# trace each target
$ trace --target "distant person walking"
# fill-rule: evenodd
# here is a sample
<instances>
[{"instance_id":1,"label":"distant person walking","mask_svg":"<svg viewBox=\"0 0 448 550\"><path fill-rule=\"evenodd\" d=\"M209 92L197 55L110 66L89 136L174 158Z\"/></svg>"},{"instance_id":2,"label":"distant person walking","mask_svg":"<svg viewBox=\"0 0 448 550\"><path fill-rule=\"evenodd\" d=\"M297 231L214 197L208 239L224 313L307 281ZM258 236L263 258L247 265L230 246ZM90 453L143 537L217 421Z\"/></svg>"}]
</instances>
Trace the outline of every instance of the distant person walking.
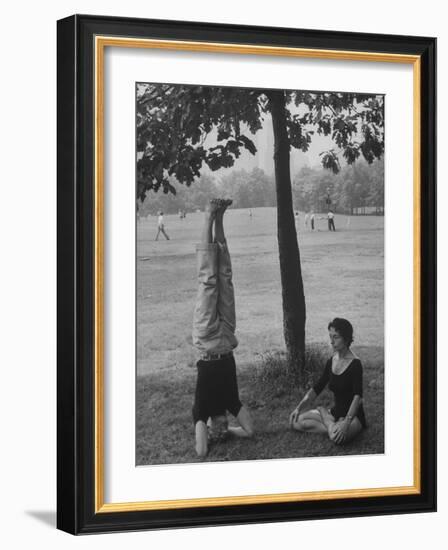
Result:
<instances>
[{"instance_id":1,"label":"distant person walking","mask_svg":"<svg viewBox=\"0 0 448 550\"><path fill-rule=\"evenodd\" d=\"M328 230L331 231L337 231L335 230L334 217L334 213L331 211L333 210L329 210L327 215L328 223Z\"/></svg>"},{"instance_id":2,"label":"distant person walking","mask_svg":"<svg viewBox=\"0 0 448 550\"><path fill-rule=\"evenodd\" d=\"M161 211L159 212L158 221L158 229L157 234L155 240L156 242L158 239L161 232L164 236L165 236L166 240L170 240L169 236L168 235L165 231L164 224L163 212Z\"/></svg>"},{"instance_id":3,"label":"distant person walking","mask_svg":"<svg viewBox=\"0 0 448 550\"><path fill-rule=\"evenodd\" d=\"M315 216L314 212L311 212L310 214L310 218L311 230L314 231L315 227Z\"/></svg>"},{"instance_id":4,"label":"distant person walking","mask_svg":"<svg viewBox=\"0 0 448 550\"><path fill-rule=\"evenodd\" d=\"M305 229L308 229L309 218L310 216L308 212L305 215L304 221Z\"/></svg>"}]
</instances>

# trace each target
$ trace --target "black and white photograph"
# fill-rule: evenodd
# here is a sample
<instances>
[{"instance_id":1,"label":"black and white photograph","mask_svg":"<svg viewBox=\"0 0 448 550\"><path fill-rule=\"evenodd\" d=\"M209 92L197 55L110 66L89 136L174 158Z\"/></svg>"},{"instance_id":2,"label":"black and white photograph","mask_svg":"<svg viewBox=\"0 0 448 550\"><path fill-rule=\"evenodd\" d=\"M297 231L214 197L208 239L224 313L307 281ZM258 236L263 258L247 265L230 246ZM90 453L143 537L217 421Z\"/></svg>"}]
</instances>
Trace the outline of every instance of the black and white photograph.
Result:
<instances>
[{"instance_id":1,"label":"black and white photograph","mask_svg":"<svg viewBox=\"0 0 448 550\"><path fill-rule=\"evenodd\" d=\"M448 453L443 392L448 383L443 336L448 329L448 253L443 229L448 193L443 170L448 141L443 122L448 116L448 35L443 2L374 2L245 2L101 0L38 3L25 0L5 4L2 34L2 193L0 222L2 237L1 303L2 311L2 540L4 549L111 550L143 546L157 550L272 550L284 545L339 550L359 544L363 550L441 548L448 521Z\"/></svg>"},{"instance_id":2,"label":"black and white photograph","mask_svg":"<svg viewBox=\"0 0 448 550\"><path fill-rule=\"evenodd\" d=\"M387 97L379 93L244 88L145 82L136 82L136 112L136 466L146 465L381 454L385 453L384 428L384 315L385 135L384 114Z\"/></svg>"}]
</instances>

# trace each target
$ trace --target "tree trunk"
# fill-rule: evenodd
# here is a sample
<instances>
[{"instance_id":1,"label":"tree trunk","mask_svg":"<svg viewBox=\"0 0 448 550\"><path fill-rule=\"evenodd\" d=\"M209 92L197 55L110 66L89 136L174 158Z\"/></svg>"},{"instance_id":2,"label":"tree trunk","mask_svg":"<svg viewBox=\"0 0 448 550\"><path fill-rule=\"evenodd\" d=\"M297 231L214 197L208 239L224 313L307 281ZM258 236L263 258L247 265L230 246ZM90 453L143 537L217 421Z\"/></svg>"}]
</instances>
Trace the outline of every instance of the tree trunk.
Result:
<instances>
[{"instance_id":1,"label":"tree trunk","mask_svg":"<svg viewBox=\"0 0 448 550\"><path fill-rule=\"evenodd\" d=\"M305 348L305 329L306 313L304 292L299 253L293 208L290 169L290 147L286 124L286 107L284 91L269 91L268 96L270 101L274 138L274 159L277 200L277 226L282 293L284 338L290 365L300 373L304 364Z\"/></svg>"}]
</instances>

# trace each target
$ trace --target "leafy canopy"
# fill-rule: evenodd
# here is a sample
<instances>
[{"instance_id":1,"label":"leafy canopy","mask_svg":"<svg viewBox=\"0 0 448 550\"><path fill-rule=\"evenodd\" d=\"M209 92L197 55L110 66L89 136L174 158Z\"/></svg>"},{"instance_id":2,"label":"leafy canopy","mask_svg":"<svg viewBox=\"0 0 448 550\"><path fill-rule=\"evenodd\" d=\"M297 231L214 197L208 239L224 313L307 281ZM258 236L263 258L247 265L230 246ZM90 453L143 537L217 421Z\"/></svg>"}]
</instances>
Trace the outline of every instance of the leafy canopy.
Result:
<instances>
[{"instance_id":1,"label":"leafy canopy","mask_svg":"<svg viewBox=\"0 0 448 550\"><path fill-rule=\"evenodd\" d=\"M232 166L244 149L255 155L257 148L248 135L253 135L262 128L265 117L271 110L267 91L260 89L252 89L164 84L138 84L137 89L137 198L144 200L147 190L176 194L176 189L169 180L173 178L189 187L199 175L204 164L212 171ZM343 93L326 93L302 91L285 91L285 115L290 146L307 152L314 133L331 137L338 148L321 153L322 166L336 173L340 170L339 154L343 156L349 165L362 155L369 163L382 155L384 148L383 113L384 96Z\"/></svg>"}]
</instances>

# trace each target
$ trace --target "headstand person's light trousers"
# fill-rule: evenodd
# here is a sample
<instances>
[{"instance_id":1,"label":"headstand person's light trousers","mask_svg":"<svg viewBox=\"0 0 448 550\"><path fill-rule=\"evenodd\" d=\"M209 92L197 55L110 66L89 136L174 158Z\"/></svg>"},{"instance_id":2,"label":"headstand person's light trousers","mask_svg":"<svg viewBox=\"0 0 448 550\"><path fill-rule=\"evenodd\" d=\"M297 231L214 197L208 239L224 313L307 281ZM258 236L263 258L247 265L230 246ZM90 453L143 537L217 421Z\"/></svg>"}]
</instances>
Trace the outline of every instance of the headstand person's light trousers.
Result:
<instances>
[{"instance_id":1,"label":"headstand person's light trousers","mask_svg":"<svg viewBox=\"0 0 448 550\"><path fill-rule=\"evenodd\" d=\"M231 352L238 344L235 334L236 323L234 290L232 280L232 269L230 255L226 243L210 243L197 245L196 250L197 259L198 289L193 324L193 344L201 354L222 354Z\"/></svg>"}]
</instances>

